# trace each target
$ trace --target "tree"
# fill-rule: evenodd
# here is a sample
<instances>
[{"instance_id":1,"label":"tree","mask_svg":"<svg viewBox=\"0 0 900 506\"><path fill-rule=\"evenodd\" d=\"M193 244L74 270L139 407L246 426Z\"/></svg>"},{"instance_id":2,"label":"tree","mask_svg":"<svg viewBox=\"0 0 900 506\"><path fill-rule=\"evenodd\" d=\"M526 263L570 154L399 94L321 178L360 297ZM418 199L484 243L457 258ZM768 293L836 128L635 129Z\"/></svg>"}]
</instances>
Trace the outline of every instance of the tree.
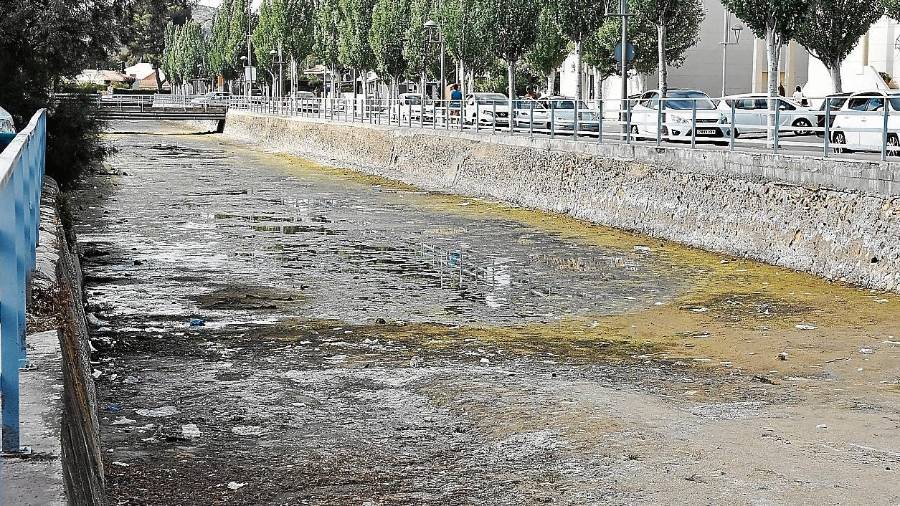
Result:
<instances>
[{"instance_id":1,"label":"tree","mask_svg":"<svg viewBox=\"0 0 900 506\"><path fill-rule=\"evenodd\" d=\"M584 41L583 50L584 61L598 70L602 78L617 75L620 71L619 64L615 57L615 48L621 41L621 18L611 17L606 20L597 31ZM633 17L629 25L629 40L634 47L635 51L634 59L630 62L629 66L640 74L649 74L655 72L658 64L656 27L648 22L644 18ZM676 50L673 46L669 46L667 57L671 66L678 66L684 62L684 49Z\"/></svg>"},{"instance_id":2,"label":"tree","mask_svg":"<svg viewBox=\"0 0 900 506\"><path fill-rule=\"evenodd\" d=\"M630 0L631 12L635 14L638 19L638 23L644 22L653 25L656 29L658 83L661 97L666 97L668 90L667 68L670 60L668 53L673 39L678 42L678 46L671 49L683 51L699 42L699 30L700 24L705 16L701 0Z\"/></svg>"},{"instance_id":3,"label":"tree","mask_svg":"<svg viewBox=\"0 0 900 506\"><path fill-rule=\"evenodd\" d=\"M514 105L516 95L515 88L515 80L516 66L536 40L537 32L536 18L540 15L540 7L538 3L532 0L480 0L479 8L484 9L488 29L491 36L489 46L494 55L505 62L507 66L508 94L509 104L509 127L511 132L514 128L513 115L515 110Z\"/></svg>"},{"instance_id":4,"label":"tree","mask_svg":"<svg viewBox=\"0 0 900 506\"><path fill-rule=\"evenodd\" d=\"M576 67L577 80L576 85L576 99L582 99L582 43L598 29L604 21L606 12L606 3L601 0L558 0L555 5L555 10L558 24L563 32L575 45Z\"/></svg>"},{"instance_id":5,"label":"tree","mask_svg":"<svg viewBox=\"0 0 900 506\"><path fill-rule=\"evenodd\" d=\"M132 63L140 61L153 64L158 90L161 90L162 85L158 71L161 62L165 44L164 40L166 27L170 22L176 25L182 25L189 19L191 11L191 0L126 0L124 10L124 26L121 32L121 40L126 49L126 58Z\"/></svg>"},{"instance_id":6,"label":"tree","mask_svg":"<svg viewBox=\"0 0 900 506\"><path fill-rule=\"evenodd\" d=\"M804 21L808 0L724 0L724 5L746 24L757 37L766 41L767 51L768 77L768 92L770 97L778 96L777 90L779 83L779 65L781 48L793 38Z\"/></svg>"},{"instance_id":7,"label":"tree","mask_svg":"<svg viewBox=\"0 0 900 506\"><path fill-rule=\"evenodd\" d=\"M338 54L340 63L344 66L354 70L354 104L356 97L356 76L363 74L363 92L365 97L367 92L366 73L374 67L374 56L369 45L369 34L371 27L373 9L375 0L338 0L340 15L338 26L339 41L338 46Z\"/></svg>"},{"instance_id":8,"label":"tree","mask_svg":"<svg viewBox=\"0 0 900 506\"><path fill-rule=\"evenodd\" d=\"M460 68L459 73L462 78L462 92L466 94L465 74L470 70L482 70L492 63L490 59L486 58L487 32L483 10L477 9L475 0L443 0L439 8L440 27L444 38L446 50L454 60L458 62Z\"/></svg>"},{"instance_id":9,"label":"tree","mask_svg":"<svg viewBox=\"0 0 900 506\"><path fill-rule=\"evenodd\" d=\"M253 49L259 66L266 68L273 67L272 51L281 52L282 58L289 57L295 61L304 60L312 51L314 40L314 11L311 0L264 0L260 7L258 23L253 31L252 38Z\"/></svg>"},{"instance_id":10,"label":"tree","mask_svg":"<svg viewBox=\"0 0 900 506\"><path fill-rule=\"evenodd\" d=\"M337 0L319 0L315 15L314 38L314 52L318 59L328 67L332 81L331 86L332 96L336 96L337 91L334 81L336 69L340 61L338 39L339 41L340 11Z\"/></svg>"},{"instance_id":11,"label":"tree","mask_svg":"<svg viewBox=\"0 0 900 506\"><path fill-rule=\"evenodd\" d=\"M410 0L409 13L409 21L405 30L403 46L403 56L406 62L407 74L410 79L420 79L423 94L425 85L424 79L428 73L429 62L435 61L435 47L429 47L428 33L424 27L425 22L430 18L431 10L431 0Z\"/></svg>"},{"instance_id":12,"label":"tree","mask_svg":"<svg viewBox=\"0 0 900 506\"><path fill-rule=\"evenodd\" d=\"M404 46L403 41L409 22L409 0L377 0L373 12L371 30L369 34L369 43L373 52L377 73L391 77L391 98L396 98L398 91L399 79L406 73L407 63L404 56Z\"/></svg>"},{"instance_id":13,"label":"tree","mask_svg":"<svg viewBox=\"0 0 900 506\"><path fill-rule=\"evenodd\" d=\"M105 61L116 46L115 34L119 32L119 21L124 18L121 6L111 0L76 0L49 2L42 0L19 0L5 3L0 21L0 104L12 115L17 128L23 128L38 109L48 108L48 140L46 164L46 173L64 185L74 180L80 171L102 157L106 151L100 139L103 124L90 111L94 103L91 99L58 101L50 99L54 90L64 91L67 80L99 61Z\"/></svg>"},{"instance_id":14,"label":"tree","mask_svg":"<svg viewBox=\"0 0 900 506\"><path fill-rule=\"evenodd\" d=\"M900 0L881 0L886 12L886 14L896 20L900 20Z\"/></svg>"},{"instance_id":15,"label":"tree","mask_svg":"<svg viewBox=\"0 0 900 506\"><path fill-rule=\"evenodd\" d=\"M531 48L525 56L526 65L535 72L547 78L547 95L553 94L555 75L557 70L563 63L570 51L568 40L564 37L551 8L545 6L539 14L537 24L537 33L535 41Z\"/></svg>"},{"instance_id":16,"label":"tree","mask_svg":"<svg viewBox=\"0 0 900 506\"><path fill-rule=\"evenodd\" d=\"M869 30L870 26L881 18L885 13L885 6L871 0L809 0L804 22L799 27L794 38L814 56L821 60L830 73L835 93L842 93L841 65L843 61L857 45L861 37Z\"/></svg>"},{"instance_id":17,"label":"tree","mask_svg":"<svg viewBox=\"0 0 900 506\"><path fill-rule=\"evenodd\" d=\"M167 26L164 35L165 44L162 61L163 68L173 86L186 84L193 78L199 76L207 53L206 42L201 25L192 21L183 25L177 26L170 22Z\"/></svg>"},{"instance_id":18,"label":"tree","mask_svg":"<svg viewBox=\"0 0 900 506\"><path fill-rule=\"evenodd\" d=\"M230 19L233 0L222 0L222 1L214 16L208 47L207 62L207 70L210 77L221 76L225 79L230 80L237 76L236 62L233 55L229 55L228 47L230 24Z\"/></svg>"}]
</instances>

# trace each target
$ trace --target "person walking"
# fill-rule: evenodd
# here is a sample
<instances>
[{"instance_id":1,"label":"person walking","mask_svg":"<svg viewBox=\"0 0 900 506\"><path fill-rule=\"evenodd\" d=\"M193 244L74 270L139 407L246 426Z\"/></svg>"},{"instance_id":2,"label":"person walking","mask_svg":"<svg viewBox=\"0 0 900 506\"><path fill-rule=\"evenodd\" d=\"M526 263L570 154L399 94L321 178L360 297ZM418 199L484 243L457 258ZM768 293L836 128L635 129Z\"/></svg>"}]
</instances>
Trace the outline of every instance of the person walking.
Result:
<instances>
[{"instance_id":1,"label":"person walking","mask_svg":"<svg viewBox=\"0 0 900 506\"><path fill-rule=\"evenodd\" d=\"M809 105L806 98L804 95L800 86L796 86L795 92L793 93L792 98L801 105L805 107Z\"/></svg>"},{"instance_id":2,"label":"person walking","mask_svg":"<svg viewBox=\"0 0 900 506\"><path fill-rule=\"evenodd\" d=\"M451 113L451 117L459 117L460 115L461 104L463 97L463 95L459 88L460 88L458 83L454 83L451 87L450 98L450 103L449 105Z\"/></svg>"},{"instance_id":3,"label":"person walking","mask_svg":"<svg viewBox=\"0 0 900 506\"><path fill-rule=\"evenodd\" d=\"M787 94L786 93L783 83L780 83L778 87L778 92L779 96L783 97Z\"/></svg>"}]
</instances>

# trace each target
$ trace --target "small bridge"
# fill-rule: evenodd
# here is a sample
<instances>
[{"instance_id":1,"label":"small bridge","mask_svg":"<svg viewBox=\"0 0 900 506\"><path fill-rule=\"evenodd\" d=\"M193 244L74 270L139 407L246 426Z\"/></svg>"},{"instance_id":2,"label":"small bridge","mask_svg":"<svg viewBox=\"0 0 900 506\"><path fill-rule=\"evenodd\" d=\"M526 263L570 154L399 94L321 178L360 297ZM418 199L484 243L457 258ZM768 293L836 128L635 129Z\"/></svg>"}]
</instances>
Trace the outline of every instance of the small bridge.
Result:
<instances>
[{"instance_id":1,"label":"small bridge","mask_svg":"<svg viewBox=\"0 0 900 506\"><path fill-rule=\"evenodd\" d=\"M218 103L212 104L191 102L194 97L163 95L114 95L110 96L96 95L97 111L97 117L106 120L146 121L217 121L217 131L221 132L224 128L224 124L228 107L228 103ZM61 95L56 97L60 100L72 99L72 96Z\"/></svg>"}]
</instances>

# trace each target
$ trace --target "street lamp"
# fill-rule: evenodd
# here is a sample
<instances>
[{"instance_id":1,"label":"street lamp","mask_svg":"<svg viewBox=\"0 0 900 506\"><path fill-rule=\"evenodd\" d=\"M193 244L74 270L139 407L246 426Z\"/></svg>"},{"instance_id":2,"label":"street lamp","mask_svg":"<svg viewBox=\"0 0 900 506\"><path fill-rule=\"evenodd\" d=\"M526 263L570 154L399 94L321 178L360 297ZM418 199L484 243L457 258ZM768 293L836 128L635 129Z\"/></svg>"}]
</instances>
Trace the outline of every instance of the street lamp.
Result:
<instances>
[{"instance_id":1,"label":"street lamp","mask_svg":"<svg viewBox=\"0 0 900 506\"><path fill-rule=\"evenodd\" d=\"M621 18L621 38L620 63L621 97L620 116L622 127L623 139L627 139L628 131L628 120L627 115L629 114L628 91L628 26L630 15L628 11L628 0L619 0L618 12L615 12L614 4L616 0L606 0L605 9L605 13L606 17L617 17ZM582 77L578 75L578 80Z\"/></svg>"},{"instance_id":2,"label":"street lamp","mask_svg":"<svg viewBox=\"0 0 900 506\"><path fill-rule=\"evenodd\" d=\"M250 73L248 65L248 57L243 55L240 58L242 66L244 70L244 78L242 82L246 90L244 90L248 97L252 94L249 87L249 75Z\"/></svg>"},{"instance_id":3,"label":"street lamp","mask_svg":"<svg viewBox=\"0 0 900 506\"><path fill-rule=\"evenodd\" d=\"M721 96L727 96L727 52L729 45L738 45L743 27L739 25L730 28L730 12L725 9L724 16L723 40L721 43L723 47L722 76L722 89ZM730 36L729 31L733 32L733 38Z\"/></svg>"},{"instance_id":4,"label":"street lamp","mask_svg":"<svg viewBox=\"0 0 900 506\"><path fill-rule=\"evenodd\" d=\"M439 99L443 100L446 87L445 78L445 45L442 32L438 24L429 18L424 24L424 27L428 36L429 43L440 43L440 95Z\"/></svg>"},{"instance_id":5,"label":"street lamp","mask_svg":"<svg viewBox=\"0 0 900 506\"><path fill-rule=\"evenodd\" d=\"M282 55L281 44L279 41L277 52L274 48L269 51L269 54L272 60L272 66L278 64L278 81L276 85L274 82L276 78L273 72L269 71L273 79L273 93L277 93L280 98L283 94L281 89L283 80L283 60ZM275 60L277 55L277 61Z\"/></svg>"}]
</instances>

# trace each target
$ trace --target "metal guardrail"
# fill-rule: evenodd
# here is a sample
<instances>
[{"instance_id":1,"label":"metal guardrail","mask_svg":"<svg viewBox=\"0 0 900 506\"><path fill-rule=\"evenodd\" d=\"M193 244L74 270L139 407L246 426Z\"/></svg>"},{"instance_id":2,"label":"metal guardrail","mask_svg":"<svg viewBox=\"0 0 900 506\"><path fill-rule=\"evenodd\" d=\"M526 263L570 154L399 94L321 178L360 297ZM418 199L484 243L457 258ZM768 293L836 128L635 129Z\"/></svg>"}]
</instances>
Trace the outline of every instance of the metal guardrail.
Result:
<instances>
[{"instance_id":1,"label":"metal guardrail","mask_svg":"<svg viewBox=\"0 0 900 506\"><path fill-rule=\"evenodd\" d=\"M227 107L267 114L316 118L326 121L366 123L435 129L453 129L567 138L580 142L642 144L680 143L694 148L718 145L731 150L748 149L778 154L788 152L826 157L837 156L846 157L849 152L878 154L882 160L900 153L900 95L883 95L873 92L868 102L848 104L847 96L807 98L811 103L827 104L828 107L803 107L786 97L744 96L713 99L705 97L669 97L658 101L638 98L579 101L563 97L537 100L517 99L511 115L507 100L479 102L469 101L390 99L315 98L247 96L231 96Z\"/></svg>"},{"instance_id":2,"label":"metal guardrail","mask_svg":"<svg viewBox=\"0 0 900 506\"><path fill-rule=\"evenodd\" d=\"M0 155L0 390L2 406L2 452L7 453L21 453L19 415L19 368L25 364L26 309L28 289L36 262L40 215L40 202L45 165L46 145L46 110L40 110L33 117L25 129L18 134Z\"/></svg>"}]
</instances>

